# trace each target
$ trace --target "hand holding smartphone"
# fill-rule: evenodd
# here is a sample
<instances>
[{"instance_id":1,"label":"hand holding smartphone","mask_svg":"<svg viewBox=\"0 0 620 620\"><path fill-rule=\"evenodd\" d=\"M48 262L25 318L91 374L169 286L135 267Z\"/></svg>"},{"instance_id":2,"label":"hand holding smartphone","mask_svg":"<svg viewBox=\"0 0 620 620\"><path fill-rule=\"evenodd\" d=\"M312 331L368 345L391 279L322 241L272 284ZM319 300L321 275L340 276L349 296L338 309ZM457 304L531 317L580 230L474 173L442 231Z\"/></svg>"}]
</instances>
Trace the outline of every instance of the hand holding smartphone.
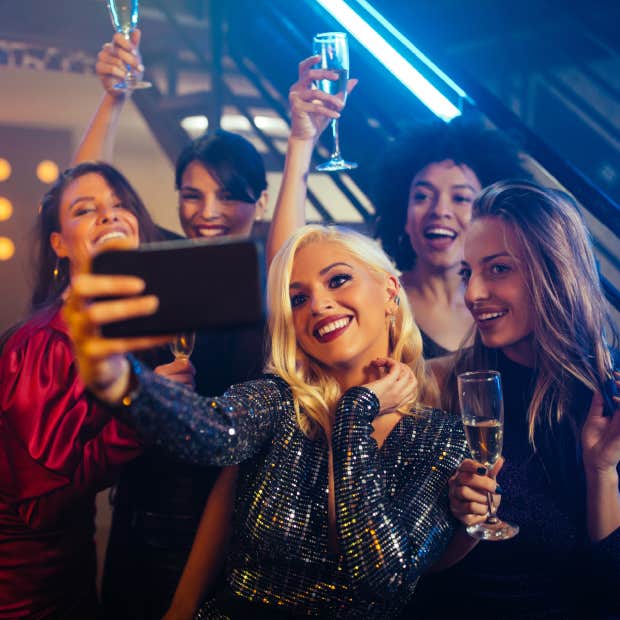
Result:
<instances>
[{"instance_id":1,"label":"hand holding smartphone","mask_svg":"<svg viewBox=\"0 0 620 620\"><path fill-rule=\"evenodd\" d=\"M263 286L264 282L264 264L262 247L252 240L228 240L199 241L177 240L146 244L136 249L105 251L93 258L92 271L98 274L135 275L146 282L145 294L155 294L159 300L159 307L156 313L150 316L110 323L102 327L103 337L124 337L153 335L254 325L264 320Z\"/></svg>"}]
</instances>

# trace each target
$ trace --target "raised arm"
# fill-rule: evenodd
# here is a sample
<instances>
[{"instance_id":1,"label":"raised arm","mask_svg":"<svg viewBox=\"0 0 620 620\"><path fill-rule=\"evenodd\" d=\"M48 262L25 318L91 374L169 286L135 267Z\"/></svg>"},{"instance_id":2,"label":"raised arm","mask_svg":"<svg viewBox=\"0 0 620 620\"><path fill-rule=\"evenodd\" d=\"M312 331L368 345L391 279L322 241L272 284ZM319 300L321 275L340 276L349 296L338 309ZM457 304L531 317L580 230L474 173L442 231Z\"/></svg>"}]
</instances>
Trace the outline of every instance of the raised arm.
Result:
<instances>
[{"instance_id":1,"label":"raised arm","mask_svg":"<svg viewBox=\"0 0 620 620\"><path fill-rule=\"evenodd\" d=\"M418 577L438 559L453 533L455 523L448 510L447 481L466 453L464 437L458 423L437 410L421 414L414 434L406 439L415 442L410 458L396 466L408 469L400 474L406 481L394 494L386 487L380 450L372 436L372 421L379 412L379 401L373 392L362 387L349 390L339 404L333 438L335 491L339 545L344 554L351 579L359 588L367 588L381 598L391 598L410 591Z\"/></svg>"},{"instance_id":2,"label":"raised arm","mask_svg":"<svg viewBox=\"0 0 620 620\"><path fill-rule=\"evenodd\" d=\"M283 177L274 212L267 243L267 260L269 265L278 250L296 229L305 224L305 205L307 189L307 178L313 150L319 137L331 120L339 117L345 104L343 95L334 96L312 88L314 81L321 79L337 79L337 74L332 71L312 68L319 60L319 56L313 56L301 62L299 66L299 79L289 90L289 101L291 109L291 132L289 137ZM348 82L348 93L358 82L353 79Z\"/></svg>"},{"instance_id":3,"label":"raised arm","mask_svg":"<svg viewBox=\"0 0 620 620\"><path fill-rule=\"evenodd\" d=\"M105 92L88 126L72 159L71 166L85 161L98 160L112 163L114 147L119 119L128 95L112 87L125 78L128 66L140 74L143 70L140 55L138 49L141 33L137 29L132 32L130 41L125 39L123 35L116 33L112 41L104 45L98 55L96 66L96 72L101 82Z\"/></svg>"}]
</instances>

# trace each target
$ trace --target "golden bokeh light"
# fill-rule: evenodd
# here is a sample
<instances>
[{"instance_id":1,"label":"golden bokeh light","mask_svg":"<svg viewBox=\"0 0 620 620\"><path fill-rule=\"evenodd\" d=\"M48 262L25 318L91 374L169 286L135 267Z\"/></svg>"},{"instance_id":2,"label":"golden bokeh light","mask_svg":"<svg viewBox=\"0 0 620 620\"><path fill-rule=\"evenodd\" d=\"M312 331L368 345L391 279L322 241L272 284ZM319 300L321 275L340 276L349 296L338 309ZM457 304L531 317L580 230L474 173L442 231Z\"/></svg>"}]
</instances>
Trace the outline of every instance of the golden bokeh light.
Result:
<instances>
[{"instance_id":1,"label":"golden bokeh light","mask_svg":"<svg viewBox=\"0 0 620 620\"><path fill-rule=\"evenodd\" d=\"M0 197L0 221L4 221L8 220L12 216L13 210L13 206L10 200L4 197Z\"/></svg>"},{"instance_id":2,"label":"golden bokeh light","mask_svg":"<svg viewBox=\"0 0 620 620\"><path fill-rule=\"evenodd\" d=\"M42 160L38 165L36 170L36 174L38 178L42 183L51 184L57 179L59 175L59 171L58 167L56 163L50 160Z\"/></svg>"},{"instance_id":3,"label":"golden bokeh light","mask_svg":"<svg viewBox=\"0 0 620 620\"><path fill-rule=\"evenodd\" d=\"M15 252L15 246L13 242L10 238L6 237L0 237L0 261L4 261L8 260L12 258Z\"/></svg>"},{"instance_id":4,"label":"golden bokeh light","mask_svg":"<svg viewBox=\"0 0 620 620\"><path fill-rule=\"evenodd\" d=\"M12 173L12 167L9 161L3 158L0 158L0 182L9 179Z\"/></svg>"}]
</instances>

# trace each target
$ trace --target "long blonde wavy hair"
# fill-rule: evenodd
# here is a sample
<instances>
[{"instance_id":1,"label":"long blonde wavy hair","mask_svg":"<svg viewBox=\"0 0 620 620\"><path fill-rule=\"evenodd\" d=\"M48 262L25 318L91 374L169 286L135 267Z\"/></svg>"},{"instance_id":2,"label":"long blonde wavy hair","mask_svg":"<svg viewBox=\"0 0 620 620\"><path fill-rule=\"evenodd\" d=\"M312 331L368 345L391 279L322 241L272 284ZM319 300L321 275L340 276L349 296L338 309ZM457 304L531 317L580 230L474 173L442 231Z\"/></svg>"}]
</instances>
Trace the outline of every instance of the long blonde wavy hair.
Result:
<instances>
[{"instance_id":1,"label":"long blonde wavy hair","mask_svg":"<svg viewBox=\"0 0 620 620\"><path fill-rule=\"evenodd\" d=\"M533 340L537 378L528 412L530 442L534 445L535 430L539 426L561 421L570 414L570 406L579 382L593 392L602 390L611 375L613 361L605 338L617 343L617 336L601 286L589 232L575 203L569 195L525 181L501 181L486 188L477 198L473 207L472 220L493 217L501 219L511 227L522 253L522 260L518 261L527 286L534 319ZM449 375L449 389L445 392L452 401L443 404L456 412L456 372L493 367L494 352L483 345L480 335L476 331L473 347L461 351L455 362L455 371ZM569 419L571 427L578 433L579 420Z\"/></svg>"},{"instance_id":2,"label":"long blonde wavy hair","mask_svg":"<svg viewBox=\"0 0 620 620\"><path fill-rule=\"evenodd\" d=\"M374 241L356 232L344 228L310 225L301 228L287 241L274 258L269 271L268 288L269 327L271 338L271 349L265 369L282 377L289 385L293 393L296 416L300 429L310 438L318 438L322 431L328 435L333 424L336 405L342 395L341 387L325 367L304 352L298 344L294 327L289 285L296 254L300 249L317 242L328 242L337 244L355 260L365 265L371 273L379 277L390 275L398 278L399 274L386 255ZM438 398L436 383L426 367L422 354L422 341L420 332L414 321L406 295L401 295L396 310L395 319L389 328L390 355L393 359L408 364L412 369L418 383L418 392L415 401L403 408L403 414L418 406L436 406Z\"/></svg>"}]
</instances>

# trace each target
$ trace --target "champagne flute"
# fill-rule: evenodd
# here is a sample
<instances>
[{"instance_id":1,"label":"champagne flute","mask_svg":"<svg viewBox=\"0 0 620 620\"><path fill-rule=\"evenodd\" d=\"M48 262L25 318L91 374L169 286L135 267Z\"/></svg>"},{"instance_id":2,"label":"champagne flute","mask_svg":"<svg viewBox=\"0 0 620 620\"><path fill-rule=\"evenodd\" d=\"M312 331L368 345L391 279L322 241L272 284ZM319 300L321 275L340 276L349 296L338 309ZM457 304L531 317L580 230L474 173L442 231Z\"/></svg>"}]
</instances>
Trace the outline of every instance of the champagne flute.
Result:
<instances>
[{"instance_id":1,"label":"champagne flute","mask_svg":"<svg viewBox=\"0 0 620 620\"><path fill-rule=\"evenodd\" d=\"M114 29L121 34L128 40L130 39L130 33L137 27L138 19L139 0L106 0L108 10ZM127 73L124 80L114 85L114 89L119 91L130 92L134 90L148 88L152 86L150 82L138 80L136 74L127 66Z\"/></svg>"},{"instance_id":2,"label":"champagne flute","mask_svg":"<svg viewBox=\"0 0 620 620\"><path fill-rule=\"evenodd\" d=\"M484 464L488 471L501 456L503 440L503 399L500 372L490 371L482 371L466 372L458 375L457 379L461 416L467 440L473 459ZM493 493L487 493L488 513L486 521L466 528L468 535L483 540L504 540L514 537L519 531L519 527L501 520L496 516L497 508L493 500Z\"/></svg>"},{"instance_id":3,"label":"champagne flute","mask_svg":"<svg viewBox=\"0 0 620 620\"><path fill-rule=\"evenodd\" d=\"M349 53L346 33L336 32L328 32L315 35L313 39L313 54L322 57L317 68L330 70L338 74L338 80L323 79L318 81L317 85L320 90L332 95L341 94L345 99L349 73ZM338 129L338 119L332 119L331 124L333 139L333 150L328 161L316 166L317 171L329 171L348 170L357 168L357 163L345 161L341 156Z\"/></svg>"},{"instance_id":4,"label":"champagne flute","mask_svg":"<svg viewBox=\"0 0 620 620\"><path fill-rule=\"evenodd\" d=\"M195 342L195 332L183 332L176 335L174 339L170 343L170 349L176 360L179 359L188 360L193 351Z\"/></svg>"}]
</instances>

